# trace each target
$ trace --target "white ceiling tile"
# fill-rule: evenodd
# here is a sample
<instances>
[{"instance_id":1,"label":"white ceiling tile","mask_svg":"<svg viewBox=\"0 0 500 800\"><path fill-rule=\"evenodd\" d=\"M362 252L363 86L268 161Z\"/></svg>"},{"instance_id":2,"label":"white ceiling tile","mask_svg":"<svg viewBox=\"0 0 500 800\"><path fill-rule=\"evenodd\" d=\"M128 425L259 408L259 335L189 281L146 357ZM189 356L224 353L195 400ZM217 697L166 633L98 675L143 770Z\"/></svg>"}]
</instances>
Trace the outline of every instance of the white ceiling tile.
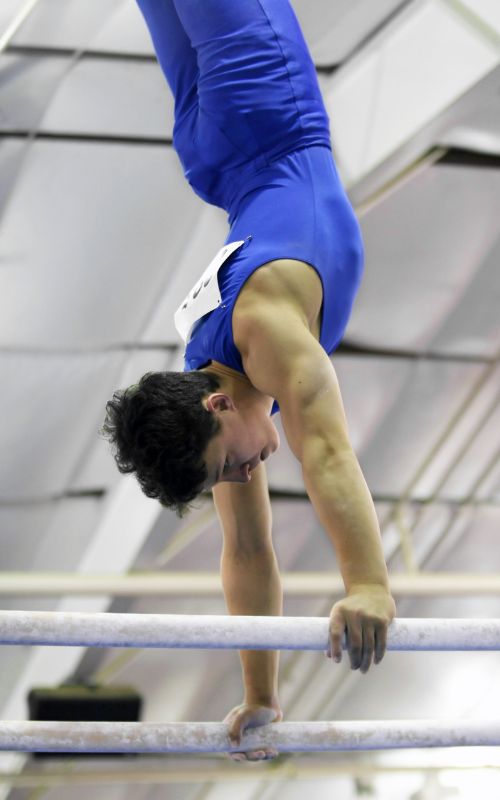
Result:
<instances>
[{"instance_id":1,"label":"white ceiling tile","mask_svg":"<svg viewBox=\"0 0 500 800\"><path fill-rule=\"evenodd\" d=\"M79 0L38 0L30 14L13 39L13 43L17 45L56 47L75 49L85 49L110 18L114 16L120 9L125 0L86 0L84 4Z\"/></svg>"},{"instance_id":2,"label":"white ceiling tile","mask_svg":"<svg viewBox=\"0 0 500 800\"><path fill-rule=\"evenodd\" d=\"M469 448L444 484L442 490L444 495L461 500L476 494L475 489L476 485L482 486L483 481L489 476L489 472L485 474L485 469L489 463L491 471L500 463L500 392L496 399L497 409L485 420L484 424L472 441Z\"/></svg>"},{"instance_id":3,"label":"white ceiling tile","mask_svg":"<svg viewBox=\"0 0 500 800\"><path fill-rule=\"evenodd\" d=\"M2 3L0 7L0 38L4 36L14 20L26 4L26 0L2 0Z\"/></svg>"},{"instance_id":4,"label":"white ceiling tile","mask_svg":"<svg viewBox=\"0 0 500 800\"><path fill-rule=\"evenodd\" d=\"M368 675L354 674L351 679L351 690L341 703L336 703L334 695L324 709L324 719L387 719L424 718L443 719L463 716L469 710L471 702L479 702L483 694L482 687L500 667L500 654L465 652L460 654L439 652L402 653L391 652L386 654L382 663L369 671ZM433 613L427 616L440 617L441 601L432 598Z\"/></svg>"},{"instance_id":5,"label":"white ceiling tile","mask_svg":"<svg viewBox=\"0 0 500 800\"><path fill-rule=\"evenodd\" d=\"M117 7L112 15L108 15L99 29L89 43L89 49L101 51L153 55L154 51L149 32L135 0L122 0L121 6Z\"/></svg>"},{"instance_id":6,"label":"white ceiling tile","mask_svg":"<svg viewBox=\"0 0 500 800\"><path fill-rule=\"evenodd\" d=\"M436 563L432 558L433 550L439 546L439 541L445 532L453 531L461 525L462 521L456 519L456 507L444 502L436 502L414 508L415 516L413 521L409 522L413 553L416 563L426 569L430 568L428 563ZM404 558L400 567L401 571L405 571ZM412 604L413 598L408 598L408 602ZM391 562L391 567L395 567Z\"/></svg>"},{"instance_id":7,"label":"white ceiling tile","mask_svg":"<svg viewBox=\"0 0 500 800\"><path fill-rule=\"evenodd\" d=\"M498 220L500 216L500 170L442 164L422 170L390 192L364 215L361 222L366 252L365 274L346 335L348 339L368 346L425 351L442 348L448 352L490 356L500 347L500 333L496 311L500 289L500 274L495 267L498 248Z\"/></svg>"},{"instance_id":8,"label":"white ceiling tile","mask_svg":"<svg viewBox=\"0 0 500 800\"><path fill-rule=\"evenodd\" d=\"M0 130L15 130L36 131L47 106L56 92L60 82L71 66L71 59L66 57L26 56L11 54L0 54L0 82L2 99L0 113Z\"/></svg>"},{"instance_id":9,"label":"white ceiling tile","mask_svg":"<svg viewBox=\"0 0 500 800\"><path fill-rule=\"evenodd\" d=\"M183 180L181 168L175 153L163 147L87 144L68 142L37 142L32 146L1 224L0 258L4 266L0 274L0 344L7 345L49 347L96 346L134 341L146 327L162 293L167 290L191 229L196 222L201 204ZM171 319L171 334L177 339Z\"/></svg>"},{"instance_id":10,"label":"white ceiling tile","mask_svg":"<svg viewBox=\"0 0 500 800\"><path fill-rule=\"evenodd\" d=\"M373 116L380 80L380 59L377 50L370 50L357 59L355 69L347 69L338 72L324 84L322 88L325 105L328 112L331 124L333 151L344 183L348 186L360 176L366 161L372 133Z\"/></svg>"},{"instance_id":11,"label":"white ceiling tile","mask_svg":"<svg viewBox=\"0 0 500 800\"><path fill-rule=\"evenodd\" d=\"M413 367L410 360L391 358L364 357L358 356L352 357L342 354L333 355L332 361L339 379L347 417L351 442L356 452L362 452L375 434L384 418L389 414L401 391L411 375Z\"/></svg>"},{"instance_id":12,"label":"white ceiling tile","mask_svg":"<svg viewBox=\"0 0 500 800\"><path fill-rule=\"evenodd\" d=\"M480 380L477 386L472 382L469 387L469 397L467 406L455 423L414 488L414 496L429 497L436 492L442 496L460 499L465 496L495 451L498 445L498 438L495 434L495 411L500 395L500 368L488 373L486 365L479 376ZM450 479L445 479L453 466Z\"/></svg>"},{"instance_id":13,"label":"white ceiling tile","mask_svg":"<svg viewBox=\"0 0 500 800\"><path fill-rule=\"evenodd\" d=\"M1 569L8 570L23 570L31 567L39 547L53 519L57 513L57 504L49 502L24 504L20 501L11 505L0 504L0 515Z\"/></svg>"},{"instance_id":14,"label":"white ceiling tile","mask_svg":"<svg viewBox=\"0 0 500 800\"><path fill-rule=\"evenodd\" d=\"M34 547L30 558L23 561L18 561L17 569L23 570L32 569L36 571L67 571L78 570L79 563L88 548L89 541L102 513L103 499L90 497L74 497L57 501L54 511L44 535L39 537L36 547ZM53 597L52 604L57 604Z\"/></svg>"},{"instance_id":15,"label":"white ceiling tile","mask_svg":"<svg viewBox=\"0 0 500 800\"><path fill-rule=\"evenodd\" d=\"M148 63L109 60L89 57L78 61L59 86L45 112L40 128L44 131L115 136L172 138L173 122L173 98L156 62Z\"/></svg>"},{"instance_id":16,"label":"white ceiling tile","mask_svg":"<svg viewBox=\"0 0 500 800\"><path fill-rule=\"evenodd\" d=\"M402 27L392 36L383 52L378 100L376 105L369 151L367 155L367 163L373 164L379 161L469 88L500 62L500 52L487 41L482 40L468 27L438 5L430 4L425 5L408 28ZM443 59L443 44L446 40L446 55Z\"/></svg>"},{"instance_id":17,"label":"white ceiling tile","mask_svg":"<svg viewBox=\"0 0 500 800\"><path fill-rule=\"evenodd\" d=\"M0 704L5 704L11 691L12 687L16 682L18 677L22 672L29 657L29 649L15 646L3 646L0 653L0 667L2 674L2 680L0 683ZM9 610L9 604L1 604L5 610ZM13 608L10 610L17 610Z\"/></svg>"},{"instance_id":18,"label":"white ceiling tile","mask_svg":"<svg viewBox=\"0 0 500 800\"><path fill-rule=\"evenodd\" d=\"M470 572L482 574L500 572L500 542L498 534L500 523L500 506L485 506L472 507L463 516L452 535L446 538L440 543L428 564L428 568L434 571L445 569L451 572L466 573ZM496 617L495 603L498 611L498 598L485 596L477 599L476 608L477 616L484 616L490 613ZM432 598L420 601L426 604L421 608L426 616L432 606ZM466 602L471 598L460 598L463 610L456 614L467 616ZM481 598L483 602L483 611L479 610Z\"/></svg>"},{"instance_id":19,"label":"white ceiling tile","mask_svg":"<svg viewBox=\"0 0 500 800\"><path fill-rule=\"evenodd\" d=\"M478 490L477 495L478 499L490 499L498 505L500 505L500 459L497 464L491 470Z\"/></svg>"},{"instance_id":20,"label":"white ceiling tile","mask_svg":"<svg viewBox=\"0 0 500 800\"><path fill-rule=\"evenodd\" d=\"M24 158L28 151L28 145L26 141L17 139L0 139L0 219L3 214L12 192L14 188L22 166ZM2 262L0 257L0 265Z\"/></svg>"},{"instance_id":21,"label":"white ceiling tile","mask_svg":"<svg viewBox=\"0 0 500 800\"><path fill-rule=\"evenodd\" d=\"M500 33L500 5L497 0L459 0L458 8L462 5L499 35Z\"/></svg>"},{"instance_id":22,"label":"white ceiling tile","mask_svg":"<svg viewBox=\"0 0 500 800\"><path fill-rule=\"evenodd\" d=\"M488 98L488 102L475 107L472 112L462 116L459 122L444 132L440 138L438 143L450 147L460 148L486 154L500 155L500 97L498 92ZM496 84L500 87L500 75Z\"/></svg>"},{"instance_id":23,"label":"white ceiling tile","mask_svg":"<svg viewBox=\"0 0 500 800\"><path fill-rule=\"evenodd\" d=\"M103 414L103 394L108 392L113 378L111 356L97 354L77 357L24 355L15 353L0 353L0 360L4 389L0 397L0 417L10 423L1 427L0 448L5 457L0 462L1 500L15 500L50 497L65 490L90 440L96 436Z\"/></svg>"},{"instance_id":24,"label":"white ceiling tile","mask_svg":"<svg viewBox=\"0 0 500 800\"><path fill-rule=\"evenodd\" d=\"M312 4L307 0L293 0L293 5L316 64L322 66L331 66L340 64L355 48L393 13L404 4L404 0L378 0L376 4L368 0L317 0Z\"/></svg>"},{"instance_id":25,"label":"white ceiling tile","mask_svg":"<svg viewBox=\"0 0 500 800\"><path fill-rule=\"evenodd\" d=\"M479 379L482 367L450 362L417 361L412 363L411 371L371 439L359 455L370 488L375 494L392 495L401 493L413 479L422 462L429 455L435 444L444 432L449 420L458 409L468 393L472 382ZM367 402L371 395L367 389Z\"/></svg>"},{"instance_id":26,"label":"white ceiling tile","mask_svg":"<svg viewBox=\"0 0 500 800\"><path fill-rule=\"evenodd\" d=\"M362 177L454 102L500 62L500 52L489 39L482 37L449 8L431 0L422 0L412 4L399 16L363 51L332 77L326 101L330 114L339 162L349 182ZM359 124L360 108L369 108L369 123L363 125L364 147L360 148L358 138L351 139ZM446 41L446 57L443 59L443 41Z\"/></svg>"}]
</instances>

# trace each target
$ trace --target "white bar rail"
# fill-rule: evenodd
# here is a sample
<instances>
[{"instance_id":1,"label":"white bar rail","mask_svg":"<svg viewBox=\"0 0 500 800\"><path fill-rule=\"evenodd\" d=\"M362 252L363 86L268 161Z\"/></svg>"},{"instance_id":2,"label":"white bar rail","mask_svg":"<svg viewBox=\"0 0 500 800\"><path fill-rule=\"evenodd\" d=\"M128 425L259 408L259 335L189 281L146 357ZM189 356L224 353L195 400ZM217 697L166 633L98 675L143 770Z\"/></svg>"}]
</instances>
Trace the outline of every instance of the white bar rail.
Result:
<instances>
[{"instance_id":1,"label":"white bar rail","mask_svg":"<svg viewBox=\"0 0 500 800\"><path fill-rule=\"evenodd\" d=\"M0 750L32 752L167 753L216 753L246 751L270 746L281 752L307 752L469 746L500 746L500 721L486 720L421 720L346 721L342 722L295 722L275 723L246 732L239 746L233 746L228 739L228 727L225 723L208 722L142 723L87 722L0 722Z\"/></svg>"},{"instance_id":2,"label":"white bar rail","mask_svg":"<svg viewBox=\"0 0 500 800\"><path fill-rule=\"evenodd\" d=\"M263 649L296 650L326 650L328 641L328 619L316 617L280 617L90 613L28 611L0 611L0 644L153 648ZM387 649L408 651L449 650L500 650L500 619L425 619L396 619L390 624Z\"/></svg>"}]
</instances>

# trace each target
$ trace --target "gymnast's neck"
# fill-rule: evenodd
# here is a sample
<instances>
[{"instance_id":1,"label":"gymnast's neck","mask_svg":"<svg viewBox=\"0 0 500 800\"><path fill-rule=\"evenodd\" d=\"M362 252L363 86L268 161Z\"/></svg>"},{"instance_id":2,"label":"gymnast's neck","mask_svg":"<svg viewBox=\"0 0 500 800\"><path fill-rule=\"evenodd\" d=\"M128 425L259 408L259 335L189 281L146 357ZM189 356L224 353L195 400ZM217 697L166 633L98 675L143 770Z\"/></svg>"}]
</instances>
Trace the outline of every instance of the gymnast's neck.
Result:
<instances>
[{"instance_id":1,"label":"gymnast's neck","mask_svg":"<svg viewBox=\"0 0 500 800\"><path fill-rule=\"evenodd\" d=\"M260 406L265 407L267 413L270 413L274 399L256 389L245 374L214 360L212 360L208 366L202 368L201 371L214 375L218 380L220 384L220 391L230 396L237 407L246 406Z\"/></svg>"}]
</instances>

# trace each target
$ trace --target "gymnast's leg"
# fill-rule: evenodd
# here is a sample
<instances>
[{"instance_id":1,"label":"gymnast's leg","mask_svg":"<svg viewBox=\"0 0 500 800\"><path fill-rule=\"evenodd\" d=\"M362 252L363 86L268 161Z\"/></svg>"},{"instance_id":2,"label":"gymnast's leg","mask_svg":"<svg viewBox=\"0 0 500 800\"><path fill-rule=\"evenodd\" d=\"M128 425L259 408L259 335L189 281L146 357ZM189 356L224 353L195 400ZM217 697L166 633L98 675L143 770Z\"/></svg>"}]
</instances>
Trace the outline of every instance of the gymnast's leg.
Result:
<instances>
[{"instance_id":1,"label":"gymnast's leg","mask_svg":"<svg viewBox=\"0 0 500 800\"><path fill-rule=\"evenodd\" d=\"M174 96L176 121L180 121L190 110L196 109L197 103L197 84L199 75L196 54L176 12L173 0L137 0L149 30L158 60Z\"/></svg>"},{"instance_id":2,"label":"gymnast's leg","mask_svg":"<svg viewBox=\"0 0 500 800\"><path fill-rule=\"evenodd\" d=\"M322 99L313 62L289 0L144 0L138 0L152 38L158 59L175 96L174 145L182 163L185 175L194 190L206 201L231 211L240 186L244 187L249 174L253 174L273 161L299 148L320 144L330 146L329 120Z\"/></svg>"},{"instance_id":3,"label":"gymnast's leg","mask_svg":"<svg viewBox=\"0 0 500 800\"><path fill-rule=\"evenodd\" d=\"M174 0L178 15L196 53L200 72L198 87L200 115L198 122L199 145L205 162L223 169L241 165L243 156L248 159L264 155L272 159L299 146L323 143L329 144L329 123L321 95L314 66L305 40L289 0ZM224 139L232 145L232 152L221 155L217 150L224 150Z\"/></svg>"}]
</instances>

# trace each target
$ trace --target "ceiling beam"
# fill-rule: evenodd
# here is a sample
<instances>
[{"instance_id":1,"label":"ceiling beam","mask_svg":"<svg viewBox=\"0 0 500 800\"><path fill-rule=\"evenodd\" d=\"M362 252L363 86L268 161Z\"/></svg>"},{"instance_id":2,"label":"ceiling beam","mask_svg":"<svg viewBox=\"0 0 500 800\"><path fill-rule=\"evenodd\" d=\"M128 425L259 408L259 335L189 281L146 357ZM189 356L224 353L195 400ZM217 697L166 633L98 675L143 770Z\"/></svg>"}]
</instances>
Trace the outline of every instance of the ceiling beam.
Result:
<instances>
[{"instance_id":1,"label":"ceiling beam","mask_svg":"<svg viewBox=\"0 0 500 800\"><path fill-rule=\"evenodd\" d=\"M0 596L19 597L54 597L67 596L91 597L101 596L124 597L144 597L151 596L178 597L223 596L219 572L195 571L162 571L125 574L38 572L0 572ZM390 579L392 592L399 596L413 596L486 595L500 593L500 573L472 573L417 572L413 573L392 573ZM343 594L345 590L340 574L332 572L282 572L283 593L290 596L319 596Z\"/></svg>"},{"instance_id":2,"label":"ceiling beam","mask_svg":"<svg viewBox=\"0 0 500 800\"><path fill-rule=\"evenodd\" d=\"M248 770L225 765L217 755L212 766L206 766L210 756L205 756L202 764L190 765L189 769L166 766L152 766L149 757L144 766L131 769L122 760L120 769L110 767L71 771L59 768L30 770L22 773L0 773L0 783L8 783L14 788L53 788L61 786L153 785L184 784L201 784L215 780L217 784L229 782L247 783L251 780L269 782L289 780L318 780L344 776L354 779L381 774L436 773L442 770L457 772L500 768L500 762L491 765L492 756L488 758L489 766L469 765L458 765L444 759L438 766L425 763L387 765L374 761L359 762L353 760L331 763L315 763L311 765L304 765L293 762L277 764L253 763L250 776Z\"/></svg>"},{"instance_id":3,"label":"ceiling beam","mask_svg":"<svg viewBox=\"0 0 500 800\"><path fill-rule=\"evenodd\" d=\"M70 772L66 769L58 768L29 770L20 774L9 772L0 773L0 784L8 783L14 788L36 788L40 786L52 789L61 786L142 786L177 784L199 784L215 781L219 783L247 783L251 781L280 782L287 780L318 780L343 776L353 778L368 778L374 775L392 775L412 773L451 771L455 773L491 770L500 768L500 761L489 756L487 765L483 761L479 764L457 764L445 758L438 764L424 763L420 760L412 764L382 764L377 761L331 761L327 763L299 764L295 761L286 763L253 763L250 770L226 765L215 755L213 766L207 766L210 757L204 756L203 764L190 762L189 768L172 767L163 760L158 764L152 765L149 757L142 768L135 765L133 769L121 759L120 768L112 767L88 769ZM484 750L478 750L476 754L481 755Z\"/></svg>"}]
</instances>

